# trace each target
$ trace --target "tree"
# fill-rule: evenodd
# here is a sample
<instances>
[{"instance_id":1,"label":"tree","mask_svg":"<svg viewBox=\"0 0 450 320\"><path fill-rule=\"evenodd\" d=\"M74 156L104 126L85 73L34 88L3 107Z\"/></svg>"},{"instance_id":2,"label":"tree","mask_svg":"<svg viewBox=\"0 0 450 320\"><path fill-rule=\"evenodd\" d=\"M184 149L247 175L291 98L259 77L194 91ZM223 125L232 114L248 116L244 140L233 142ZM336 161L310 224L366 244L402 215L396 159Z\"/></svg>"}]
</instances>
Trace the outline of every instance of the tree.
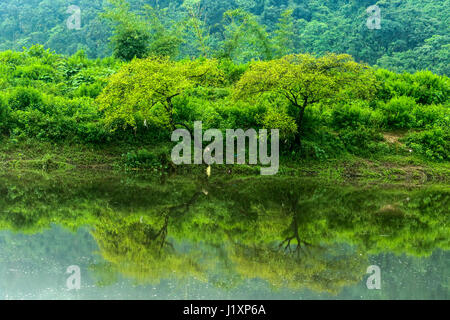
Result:
<instances>
[{"instance_id":1,"label":"tree","mask_svg":"<svg viewBox=\"0 0 450 320\"><path fill-rule=\"evenodd\" d=\"M281 57L286 55L292 53L295 48L295 44L294 41L295 37L294 26L294 20L292 16L294 10L285 10L282 14L277 24L277 28L274 32L274 36L273 40L275 45L276 51L276 56Z\"/></svg>"},{"instance_id":2,"label":"tree","mask_svg":"<svg viewBox=\"0 0 450 320\"><path fill-rule=\"evenodd\" d=\"M231 59L240 62L246 62L253 58L267 59L271 59L273 54L273 49L269 40L269 38L264 26L261 26L254 15L240 9L224 12L224 19L226 23L224 35L225 39L223 43L223 57Z\"/></svg>"},{"instance_id":3,"label":"tree","mask_svg":"<svg viewBox=\"0 0 450 320\"><path fill-rule=\"evenodd\" d=\"M200 60L175 62L166 57L151 57L146 59L136 59L126 65L117 73L111 77L109 83L99 97L100 109L105 111L106 120L110 125L118 120L125 126L130 125L136 129L136 119L151 120L174 131L178 125L188 127L176 118L173 99L186 91L198 85L218 78L219 74L216 60Z\"/></svg>"},{"instance_id":4,"label":"tree","mask_svg":"<svg viewBox=\"0 0 450 320\"><path fill-rule=\"evenodd\" d=\"M167 9L157 10L149 5L145 5L144 8L145 20L148 25L151 35L149 49L149 54L152 55L174 58L178 57L180 44L184 41L181 35L183 27L183 24L178 21L175 21L169 18Z\"/></svg>"},{"instance_id":5,"label":"tree","mask_svg":"<svg viewBox=\"0 0 450 320\"><path fill-rule=\"evenodd\" d=\"M234 89L235 98L245 98L257 96L267 92L283 96L295 109L297 113L295 119L299 131L296 136L296 141L300 144L300 135L305 109L312 104L333 98L340 99L350 95L357 97L370 97L375 89L375 77L371 71L366 65L357 63L348 55L328 54L322 57L318 58L308 54L300 54L286 56L280 59L254 62L236 85Z\"/></svg>"},{"instance_id":6,"label":"tree","mask_svg":"<svg viewBox=\"0 0 450 320\"><path fill-rule=\"evenodd\" d=\"M184 1L183 6L187 10L188 14L187 26L191 28L194 34L198 50L201 52L202 56L207 57L209 53L210 49L208 44L210 36L206 27L206 22L204 18L204 14L199 1Z\"/></svg>"},{"instance_id":7,"label":"tree","mask_svg":"<svg viewBox=\"0 0 450 320\"><path fill-rule=\"evenodd\" d=\"M113 36L111 40L113 47L115 57L126 61L130 61L135 57L142 58L148 55L149 49L150 33L147 26L142 17L137 14L130 11L130 4L122 0L108 0L111 7L106 9L102 16L106 19L110 20L113 24Z\"/></svg>"}]
</instances>

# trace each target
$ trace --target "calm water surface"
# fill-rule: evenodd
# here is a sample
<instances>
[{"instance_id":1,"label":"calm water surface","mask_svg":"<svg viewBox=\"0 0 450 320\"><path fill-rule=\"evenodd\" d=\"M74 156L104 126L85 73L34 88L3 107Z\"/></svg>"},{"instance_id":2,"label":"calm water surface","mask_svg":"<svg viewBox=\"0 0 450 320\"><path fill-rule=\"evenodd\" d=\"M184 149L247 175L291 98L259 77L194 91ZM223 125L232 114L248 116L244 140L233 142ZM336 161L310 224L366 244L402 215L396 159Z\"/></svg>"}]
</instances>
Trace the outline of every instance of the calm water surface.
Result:
<instances>
[{"instance_id":1,"label":"calm water surface","mask_svg":"<svg viewBox=\"0 0 450 320\"><path fill-rule=\"evenodd\" d=\"M99 173L52 176L28 173L21 175L0 175L0 299L450 299L449 208L450 188L443 185L429 185L418 187L393 185L320 183L311 179L266 177L243 178L235 177L205 179L193 177L174 177L154 178L143 175L119 175ZM381 271L381 290L369 290L366 285L368 266L377 265ZM81 273L81 289L69 290L66 285L68 266L79 266Z\"/></svg>"}]
</instances>

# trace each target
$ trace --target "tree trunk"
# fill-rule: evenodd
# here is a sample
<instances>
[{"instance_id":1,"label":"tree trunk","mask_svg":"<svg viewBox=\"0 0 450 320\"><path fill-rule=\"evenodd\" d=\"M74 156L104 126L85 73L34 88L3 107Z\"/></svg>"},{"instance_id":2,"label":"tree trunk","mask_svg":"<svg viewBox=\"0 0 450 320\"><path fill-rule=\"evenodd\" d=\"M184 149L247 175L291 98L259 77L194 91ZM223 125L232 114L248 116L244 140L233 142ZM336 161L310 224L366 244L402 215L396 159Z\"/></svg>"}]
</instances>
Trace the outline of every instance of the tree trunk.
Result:
<instances>
[{"instance_id":1,"label":"tree trunk","mask_svg":"<svg viewBox=\"0 0 450 320\"><path fill-rule=\"evenodd\" d=\"M299 108L300 108L298 116L296 120L297 128L298 131L296 136L295 137L295 145L298 145L300 150L301 146L301 139L303 127L302 124L305 110L306 106L306 100L303 106L299 106Z\"/></svg>"},{"instance_id":2,"label":"tree trunk","mask_svg":"<svg viewBox=\"0 0 450 320\"><path fill-rule=\"evenodd\" d=\"M167 105L166 111L168 112L170 125L172 131L175 131L176 129L175 122L174 124L173 109L174 109L173 106L171 98L168 98L166 99Z\"/></svg>"}]
</instances>

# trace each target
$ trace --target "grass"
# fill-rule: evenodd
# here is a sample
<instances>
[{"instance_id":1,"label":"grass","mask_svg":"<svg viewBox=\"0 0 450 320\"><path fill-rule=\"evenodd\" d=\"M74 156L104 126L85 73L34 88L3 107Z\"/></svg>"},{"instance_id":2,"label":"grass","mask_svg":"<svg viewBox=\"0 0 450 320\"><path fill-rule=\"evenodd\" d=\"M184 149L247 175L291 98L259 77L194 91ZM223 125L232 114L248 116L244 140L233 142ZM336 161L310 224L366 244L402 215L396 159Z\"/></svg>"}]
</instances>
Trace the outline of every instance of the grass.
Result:
<instances>
[{"instance_id":1,"label":"grass","mask_svg":"<svg viewBox=\"0 0 450 320\"><path fill-rule=\"evenodd\" d=\"M375 155L369 159L346 154L337 159L329 159L325 161L313 160L297 160L285 158L280 158L280 167L278 175L285 176L308 177L316 177L321 180L340 182L359 180L386 182L404 182L416 184L421 184L432 181L445 182L450 181L450 163L431 162L412 154ZM14 143L5 140L0 146L0 170L7 171L60 171L83 170L105 170L124 171L123 155L137 148L129 145L113 145L95 146L58 144L47 142L38 142L31 140ZM260 166L240 165L212 165L212 175L247 175L252 176L260 174ZM174 171L178 174L205 174L206 165L185 165L176 167L170 166L169 170ZM129 171L148 171L159 174L164 174L160 168L133 168ZM153 150L151 146L143 146L149 150Z\"/></svg>"}]
</instances>

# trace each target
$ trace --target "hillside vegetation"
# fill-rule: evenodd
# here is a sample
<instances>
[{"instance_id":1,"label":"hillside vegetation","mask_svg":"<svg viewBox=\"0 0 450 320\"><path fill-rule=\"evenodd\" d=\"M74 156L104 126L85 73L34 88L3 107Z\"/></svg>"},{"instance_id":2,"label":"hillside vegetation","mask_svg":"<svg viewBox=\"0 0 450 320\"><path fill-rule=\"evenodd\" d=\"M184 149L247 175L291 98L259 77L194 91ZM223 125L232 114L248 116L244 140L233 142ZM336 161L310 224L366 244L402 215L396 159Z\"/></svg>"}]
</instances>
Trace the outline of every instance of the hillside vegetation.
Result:
<instances>
[{"instance_id":1,"label":"hillside vegetation","mask_svg":"<svg viewBox=\"0 0 450 320\"><path fill-rule=\"evenodd\" d=\"M431 57L440 54L446 63L447 44L433 50L422 57L414 52L431 43L445 43L448 32L442 8L449 1L378 1L384 16L381 30L369 30L366 25L366 1L278 1L194 2L160 1L159 6L146 6L147 2L114 0L102 7L99 1L78 1L83 10L83 26L81 30L64 30L63 1L29 1L7 0L0 5L1 22L0 47L5 49L0 55L0 132L2 136L2 161L18 158L29 146L40 146L39 156L58 146L82 146L98 153L109 151L127 168L169 167L170 135L176 127L192 130L194 121L203 121L203 129L254 128L280 128L280 152L286 164L306 160L328 160L355 157L367 159L414 159L409 162L448 163L450 154L449 107L450 82L445 69L449 65ZM14 6L24 5L18 17L14 17ZM430 69L442 75L426 70L396 73L401 68L409 70ZM414 63L409 64L402 56L414 55ZM18 51L18 44L25 46L40 43ZM380 68L376 64L389 66L392 70ZM397 58L407 67L395 63ZM410 19L415 11L418 19ZM32 158L32 150L24 158Z\"/></svg>"}]
</instances>

